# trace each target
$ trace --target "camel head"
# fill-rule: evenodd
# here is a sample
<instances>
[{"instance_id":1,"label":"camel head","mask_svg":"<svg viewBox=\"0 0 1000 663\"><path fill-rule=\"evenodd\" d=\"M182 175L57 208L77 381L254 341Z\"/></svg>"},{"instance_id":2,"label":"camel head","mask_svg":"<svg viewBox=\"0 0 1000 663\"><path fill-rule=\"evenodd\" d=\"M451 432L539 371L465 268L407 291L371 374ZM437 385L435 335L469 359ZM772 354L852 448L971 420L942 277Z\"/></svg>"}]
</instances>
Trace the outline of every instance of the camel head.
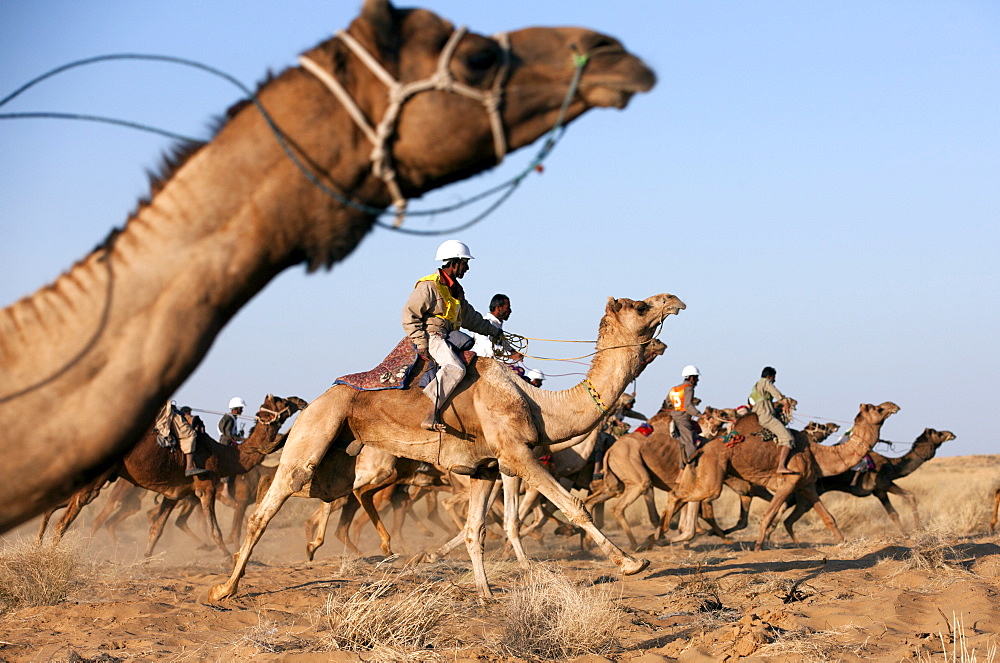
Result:
<instances>
[{"instance_id":1,"label":"camel head","mask_svg":"<svg viewBox=\"0 0 1000 663\"><path fill-rule=\"evenodd\" d=\"M720 436L729 424L735 421L736 417L735 411L730 408L714 408L707 405L702 415L698 420L698 424L701 430L699 435L704 438L710 440Z\"/></svg>"},{"instance_id":2,"label":"camel head","mask_svg":"<svg viewBox=\"0 0 1000 663\"><path fill-rule=\"evenodd\" d=\"M406 97L390 130L392 136L386 146L397 171L400 186L405 197L413 197L439 186L459 180L498 164L506 153L524 147L552 130L574 74L576 55L588 56L578 88L567 107L564 121L568 123L593 107L625 108L634 94L650 90L656 82L654 72L613 38L584 28L529 28L491 37L471 32L457 32L454 24L427 10L395 8L388 0L365 0L361 13L346 31L402 86L445 78L450 90L432 89ZM361 110L376 127L391 108L387 84L359 62L359 57L345 46L342 38L335 36L306 55L342 79ZM490 105L497 107L498 115L491 119Z\"/></svg>"},{"instance_id":3,"label":"camel head","mask_svg":"<svg viewBox=\"0 0 1000 663\"><path fill-rule=\"evenodd\" d=\"M264 402L256 413L256 422L266 425L276 424L280 426L294 414L300 410L304 409L308 403L304 400L295 396L284 398L268 394L265 398Z\"/></svg>"},{"instance_id":4,"label":"camel head","mask_svg":"<svg viewBox=\"0 0 1000 663\"><path fill-rule=\"evenodd\" d=\"M658 357L663 355L668 346L658 339L654 338L644 345L641 351L640 366L639 373L650 363Z\"/></svg>"},{"instance_id":5,"label":"camel head","mask_svg":"<svg viewBox=\"0 0 1000 663\"><path fill-rule=\"evenodd\" d=\"M831 435L839 430L839 424L830 422L823 424L811 421L804 427L802 432L806 435L810 442L819 443L826 439Z\"/></svg>"},{"instance_id":6,"label":"camel head","mask_svg":"<svg viewBox=\"0 0 1000 663\"><path fill-rule=\"evenodd\" d=\"M620 345L626 343L645 343L651 340L656 330L668 316L686 308L685 304L675 296L668 294L658 294L641 301L636 301L624 298L617 299L609 297L605 314L600 322L598 348Z\"/></svg>"},{"instance_id":7,"label":"camel head","mask_svg":"<svg viewBox=\"0 0 1000 663\"><path fill-rule=\"evenodd\" d=\"M877 425L881 424L890 416L896 413L900 410L899 406L891 402L885 402L879 405L867 404L861 404L859 413L855 419L855 425L863 423Z\"/></svg>"},{"instance_id":8,"label":"camel head","mask_svg":"<svg viewBox=\"0 0 1000 663\"><path fill-rule=\"evenodd\" d=\"M951 431L940 431L930 428L925 428L924 432L920 436L917 442L926 441L938 446L943 443L955 439L956 437Z\"/></svg>"}]
</instances>

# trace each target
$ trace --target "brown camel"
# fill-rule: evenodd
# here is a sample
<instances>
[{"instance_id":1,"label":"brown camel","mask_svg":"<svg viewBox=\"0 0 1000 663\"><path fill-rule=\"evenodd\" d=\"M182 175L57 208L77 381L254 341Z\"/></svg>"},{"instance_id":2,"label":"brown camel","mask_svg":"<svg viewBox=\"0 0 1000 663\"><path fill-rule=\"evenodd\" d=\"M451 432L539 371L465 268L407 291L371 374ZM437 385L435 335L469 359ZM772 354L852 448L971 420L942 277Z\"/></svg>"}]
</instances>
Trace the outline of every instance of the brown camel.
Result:
<instances>
[{"instance_id":1,"label":"brown camel","mask_svg":"<svg viewBox=\"0 0 1000 663\"><path fill-rule=\"evenodd\" d=\"M678 441L670 433L671 414L661 409L650 421L654 431L647 436L634 431L620 437L608 452L602 488L585 501L587 508L593 508L613 498L619 498L610 509L634 549L638 543L625 514L626 509L640 497L644 497L651 524L656 528L660 521L652 491L654 487L668 492L676 489L681 473ZM707 407L698 422L701 427L700 437L711 439L721 432L721 428L728 418L725 411ZM715 521L709 503L705 501L702 514L716 535L725 536Z\"/></svg>"},{"instance_id":2,"label":"brown camel","mask_svg":"<svg viewBox=\"0 0 1000 663\"><path fill-rule=\"evenodd\" d=\"M0 484L0 534L64 500L116 463L153 423L157 410L204 358L217 334L242 306L284 269L305 262L310 270L330 267L348 255L374 226L378 210L495 167L505 156L547 134L561 115L569 123L596 106L624 108L636 93L647 91L656 83L654 73L613 38L583 28L528 28L492 38L464 31L425 9L395 9L388 0L365 0L361 13L343 32L308 50L301 62L265 82L251 103L237 104L210 142L189 146L124 226L52 284L0 311L0 453L13 480ZM575 94L567 88L581 71ZM394 79L407 89L387 88ZM334 92L340 80L346 93Z\"/></svg>"},{"instance_id":3,"label":"brown camel","mask_svg":"<svg viewBox=\"0 0 1000 663\"><path fill-rule=\"evenodd\" d=\"M845 492L860 497L876 495L892 521L902 534L906 534L898 514L888 499L890 493L902 496L906 500L918 530L921 526L914 494L898 486L895 481L912 473L933 457L940 445L956 438L952 432L926 428L915 441L910 451L898 458L888 458L875 452L868 453L875 467L861 474L855 482L855 474L853 470L831 476L824 476L817 481L817 492L821 495L829 491ZM797 542L793 530L794 525L807 511L808 507L797 503L795 509L784 521L784 527L793 541Z\"/></svg>"},{"instance_id":4,"label":"brown camel","mask_svg":"<svg viewBox=\"0 0 1000 663\"><path fill-rule=\"evenodd\" d=\"M200 500L206 524L213 541L228 558L230 554L224 543L215 515L216 483L219 477L240 475L259 464L285 438L277 433L282 425L293 415L306 406L306 402L296 397L282 398L268 394L256 416L256 424L245 442L238 446L221 445L204 433L198 435L196 453L200 456L208 455L203 466L211 472L191 477L185 476L185 459L178 449L160 447L157 443L155 430L150 430L112 471L123 480L135 485L164 495L151 524L145 555L149 556L162 533L165 524L177 502L193 494ZM55 540L59 539L75 519L83 505L82 501L70 499L70 507L56 526ZM100 487L86 486L80 491L96 497Z\"/></svg>"},{"instance_id":5,"label":"brown camel","mask_svg":"<svg viewBox=\"0 0 1000 663\"><path fill-rule=\"evenodd\" d=\"M686 469L677 488L669 494L658 534L664 533L677 504L716 499L720 494L727 474L732 474L752 485L764 488L772 494L768 508L762 516L755 549L760 550L779 511L792 494L816 510L825 523L842 542L843 538L833 517L822 503L816 490L817 478L846 472L865 456L878 439L882 423L900 408L893 403L885 402L880 405L862 404L854 422L853 433L846 443L836 446L803 444L789 460L789 466L797 474L778 475L778 449L773 442L766 441L758 434L760 427L753 413L737 420L735 431L745 436L745 441L727 447L722 438L713 439L703 447L695 470ZM693 523L689 520L682 525L682 535L673 540L686 540L693 536Z\"/></svg>"},{"instance_id":6,"label":"brown camel","mask_svg":"<svg viewBox=\"0 0 1000 663\"><path fill-rule=\"evenodd\" d=\"M642 346L650 341L667 316L677 313L686 306L673 295L659 294L640 301L610 298L599 326L596 355L586 378L579 385L564 391L546 391L523 381L498 360L479 357L472 362L465 378L441 412L446 431L438 434L422 430L419 425L427 409L426 398L419 389L360 391L336 384L310 404L290 430L275 480L248 523L248 532L230 579L209 591L210 601L233 596L253 548L270 520L290 494L303 490L319 477L317 469L332 450L339 450L356 438L398 457L404 457L471 474L470 505L465 528L466 547L471 558L477 589L482 597L492 596L483 565L484 521L498 471L517 476L536 487L575 524L584 528L624 574L638 573L649 563L625 554L599 531L579 499L573 497L538 463L531 448L564 441L590 430L633 378L641 364ZM516 518L515 507L504 512Z\"/></svg>"}]
</instances>

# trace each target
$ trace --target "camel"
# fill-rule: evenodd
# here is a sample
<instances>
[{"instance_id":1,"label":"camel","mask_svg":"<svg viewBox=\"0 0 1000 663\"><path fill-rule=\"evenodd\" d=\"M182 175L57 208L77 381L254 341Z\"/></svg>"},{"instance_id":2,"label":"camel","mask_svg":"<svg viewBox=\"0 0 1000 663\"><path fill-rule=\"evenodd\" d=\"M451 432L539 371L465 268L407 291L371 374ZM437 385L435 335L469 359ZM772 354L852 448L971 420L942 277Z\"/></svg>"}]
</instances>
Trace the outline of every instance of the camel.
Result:
<instances>
[{"instance_id":1,"label":"camel","mask_svg":"<svg viewBox=\"0 0 1000 663\"><path fill-rule=\"evenodd\" d=\"M265 82L250 103L236 104L210 142L185 145L127 223L50 285L0 311L0 451L14 480L0 484L0 534L61 502L115 464L152 424L159 408L202 361L222 327L281 271L304 262L310 270L328 269L351 253L374 225L381 210L497 166L506 155L549 133L557 121L572 122L593 107L625 108L633 96L655 85L655 74L613 38L582 28L526 28L492 38L470 33L423 9L397 9L387 0L365 0L360 14L346 30L308 50L299 63Z\"/></svg>"},{"instance_id":2,"label":"camel","mask_svg":"<svg viewBox=\"0 0 1000 663\"><path fill-rule=\"evenodd\" d=\"M256 424L245 442L237 446L221 445L204 433L198 435L196 454L209 454L203 466L211 472L191 477L185 476L185 460L178 450L159 446L156 440L156 431L151 429L121 461L110 470L124 481L161 494L163 498L151 523L145 555L150 556L174 507L179 502L193 493L200 501L211 539L227 558L230 554L223 540L215 515L216 481L221 477L241 474L260 464L267 454L271 453L284 438L278 434L281 427L292 415L306 407L306 402L298 397L281 398L268 394L257 413ZM70 507L57 524L54 537L57 541L73 522L84 504L81 499L70 499ZM101 489L88 484L80 492L96 496ZM109 477L101 476L101 484ZM178 527L186 529L183 521Z\"/></svg>"},{"instance_id":3,"label":"camel","mask_svg":"<svg viewBox=\"0 0 1000 663\"><path fill-rule=\"evenodd\" d=\"M329 455L356 439L394 455L441 466L447 470L471 476L469 507L464 534L479 596L492 597L483 562L484 519L498 473L521 477L530 486L535 486L575 524L584 528L625 575L637 573L649 564L624 553L600 532L578 498L573 497L538 463L531 448L564 441L590 430L633 378L641 364L642 346L650 342L667 317L686 307L675 295L659 294L640 301L609 298L599 326L596 353L587 377L578 385L564 391L546 391L523 381L498 360L480 357L471 362L467 374L441 412L446 431L436 434L418 427L427 409L427 398L417 389L358 391L346 385L334 385L311 403L290 431L275 480L248 523L248 530L229 581L211 587L208 600L217 601L234 595L251 552L267 524L287 498L322 477L317 469ZM516 505L505 504L505 515L516 518Z\"/></svg>"},{"instance_id":4,"label":"camel","mask_svg":"<svg viewBox=\"0 0 1000 663\"><path fill-rule=\"evenodd\" d=\"M775 444L764 440L756 434L761 429L754 414L738 419L735 430L746 437L744 441L729 448L720 437L703 446L695 469L686 468L678 487L669 493L658 534L664 533L678 504L715 499L720 495L727 474L734 475L751 485L764 488L772 494L769 506L762 516L754 550L762 549L772 523L791 494L814 509L839 540L844 540L833 517L822 503L816 489L816 481L821 476L829 476L847 471L863 458L877 441L883 421L900 409L895 403L885 402L880 405L862 404L854 422L853 433L846 443L836 446L806 444L798 448L789 460L789 465L797 474L780 475L776 473L778 450ZM688 520L682 527L683 535L673 540L687 540L693 536L692 514L688 511Z\"/></svg>"},{"instance_id":5,"label":"camel","mask_svg":"<svg viewBox=\"0 0 1000 663\"><path fill-rule=\"evenodd\" d=\"M637 542L624 511L640 497L644 497L651 524L656 528L660 521L652 490L653 486L668 492L676 488L681 474L678 442L670 433L671 414L661 409L649 420L654 430L647 437L633 431L621 437L608 451L604 481L600 490L589 497L584 504L589 508L593 508L615 497L619 498L610 510L634 549ZM698 423L702 430L699 436L712 439L719 433L726 420L725 412L707 406ZM702 514L716 535L725 538L723 532L716 522L709 503L705 502Z\"/></svg>"},{"instance_id":6,"label":"camel","mask_svg":"<svg viewBox=\"0 0 1000 663\"><path fill-rule=\"evenodd\" d=\"M915 441L910 451L898 458L888 458L875 452L868 453L875 467L861 474L855 482L855 472L851 470L843 473L824 477L817 481L817 492L821 495L829 491L845 492L860 497L875 495L883 506L889 517L902 534L906 534L899 516L889 500L889 493L900 495L906 500L918 530L921 526L914 494L898 486L895 481L912 473L933 457L940 445L956 438L952 432L926 428ZM797 542L793 530L794 525L806 512L809 508L797 503L795 508L783 524L793 542Z\"/></svg>"}]
</instances>

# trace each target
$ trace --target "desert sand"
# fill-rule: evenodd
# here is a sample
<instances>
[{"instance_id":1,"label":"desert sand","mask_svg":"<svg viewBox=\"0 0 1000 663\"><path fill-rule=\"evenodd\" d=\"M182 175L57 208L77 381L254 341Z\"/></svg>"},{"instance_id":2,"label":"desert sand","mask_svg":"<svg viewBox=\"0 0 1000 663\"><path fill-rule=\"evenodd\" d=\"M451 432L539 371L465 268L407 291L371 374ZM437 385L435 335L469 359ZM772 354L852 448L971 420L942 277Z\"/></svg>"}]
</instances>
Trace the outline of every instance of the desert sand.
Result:
<instances>
[{"instance_id":1,"label":"desert sand","mask_svg":"<svg viewBox=\"0 0 1000 663\"><path fill-rule=\"evenodd\" d=\"M548 525L543 539L525 542L533 562L532 584L548 576L562 578L593 612L587 618L611 628L612 637L582 650L526 651L511 607L528 580L496 535L487 540L488 571L498 597L485 605L477 600L464 547L435 565L411 561L420 551L431 550L448 537L438 530L430 537L408 524L396 560L384 561L370 526L362 534L361 549L372 557L350 558L331 536L312 562L305 562L303 520L314 504L292 499L264 535L235 599L213 606L204 601L208 586L223 579L227 564L218 549L201 549L170 525L153 558L142 559L146 519L135 515L116 547L104 532L86 536L101 503L89 506L60 547L80 562L67 596L55 604L0 611L0 661L499 661L569 660L584 661L829 661L989 660L1000 640L1000 537L987 531L993 489L1000 484L1000 455L936 458L899 484L916 492L925 529L915 532L906 506L896 502L909 534L896 532L875 497L823 496L848 539L834 545L828 531L810 514L796 527L803 544L795 545L779 530L765 551L752 552L756 521L726 544L703 534L689 544L658 547L640 554L652 563L640 574L623 578L605 557L580 550L578 537L558 537ZM444 606L436 617L421 626L420 646L348 650L336 627L353 598L374 590L396 597L417 591L421 604ZM38 521L7 534L0 542L0 568L11 551L30 544ZM726 527L736 520L735 501L728 491L717 504L717 514ZM643 512L631 512L639 535L651 533ZM621 546L625 539L609 517L604 530ZM219 507L223 528L227 532L229 510Z\"/></svg>"}]
</instances>

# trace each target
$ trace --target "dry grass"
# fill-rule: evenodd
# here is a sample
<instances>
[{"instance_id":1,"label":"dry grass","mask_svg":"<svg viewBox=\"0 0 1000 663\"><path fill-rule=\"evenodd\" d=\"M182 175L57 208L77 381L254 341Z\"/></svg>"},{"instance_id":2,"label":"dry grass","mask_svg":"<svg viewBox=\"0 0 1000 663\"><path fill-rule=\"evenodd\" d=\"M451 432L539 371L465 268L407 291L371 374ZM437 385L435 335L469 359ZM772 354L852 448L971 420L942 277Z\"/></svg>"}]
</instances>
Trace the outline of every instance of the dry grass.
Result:
<instances>
[{"instance_id":1,"label":"dry grass","mask_svg":"<svg viewBox=\"0 0 1000 663\"><path fill-rule=\"evenodd\" d=\"M461 616L453 585L441 582L424 582L405 588L399 578L386 577L367 584L344 596L329 594L323 612L326 626L331 630L324 643L328 648L363 652L371 651L376 653L378 660L403 660L411 658L414 652L437 649L455 644L448 632L453 621Z\"/></svg>"},{"instance_id":2,"label":"dry grass","mask_svg":"<svg viewBox=\"0 0 1000 663\"><path fill-rule=\"evenodd\" d=\"M857 639L858 635L864 632L864 628L853 626L846 626L840 628L823 631L811 632L804 630L781 632L774 641L756 650L753 656L762 658L773 657L783 657L779 660L789 660L814 662L841 661L847 657L863 659L867 637L861 645L844 643L840 639L845 638Z\"/></svg>"},{"instance_id":3,"label":"dry grass","mask_svg":"<svg viewBox=\"0 0 1000 663\"><path fill-rule=\"evenodd\" d=\"M558 659L590 653L597 654L608 653L617 646L615 635L625 621L625 613L617 607L613 585L602 584L582 589L552 567L536 564L530 567L521 582L521 586L510 593L501 608L499 616L503 631L502 640L493 644L503 656L517 656L531 660L542 659Z\"/></svg>"},{"instance_id":4,"label":"dry grass","mask_svg":"<svg viewBox=\"0 0 1000 663\"><path fill-rule=\"evenodd\" d=\"M79 586L85 585L95 578L95 569L86 559L78 541L65 539L58 547L48 543L38 545L32 540L21 539L7 544L0 551L0 614L27 607L54 605L64 600Z\"/></svg>"},{"instance_id":5,"label":"dry grass","mask_svg":"<svg viewBox=\"0 0 1000 663\"><path fill-rule=\"evenodd\" d=\"M978 663L977 651L974 647L970 649L963 619L954 612L949 635L938 634L942 649L942 656L940 660L930 656L920 656L920 663L934 663L937 659L947 663ZM987 663L993 663L996 659L998 652L998 646L990 639L986 644L983 661Z\"/></svg>"},{"instance_id":6,"label":"dry grass","mask_svg":"<svg viewBox=\"0 0 1000 663\"><path fill-rule=\"evenodd\" d=\"M943 530L923 531L912 539L909 546L910 550L909 554L904 560L901 570L919 570L933 572L944 572L965 571L958 562L960 555L951 544L951 535Z\"/></svg>"}]
</instances>

